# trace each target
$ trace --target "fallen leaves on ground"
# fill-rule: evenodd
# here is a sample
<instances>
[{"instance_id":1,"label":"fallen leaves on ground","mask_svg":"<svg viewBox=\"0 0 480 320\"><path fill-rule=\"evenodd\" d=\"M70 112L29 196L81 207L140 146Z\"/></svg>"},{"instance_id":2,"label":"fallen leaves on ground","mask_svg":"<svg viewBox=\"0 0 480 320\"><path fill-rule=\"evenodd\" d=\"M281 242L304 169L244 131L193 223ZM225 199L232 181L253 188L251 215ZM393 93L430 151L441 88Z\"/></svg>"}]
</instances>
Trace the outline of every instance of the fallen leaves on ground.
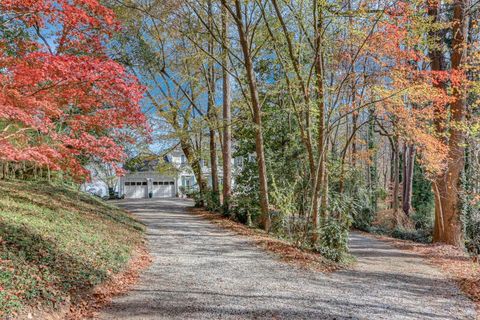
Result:
<instances>
[{"instance_id":1,"label":"fallen leaves on ground","mask_svg":"<svg viewBox=\"0 0 480 320\"><path fill-rule=\"evenodd\" d=\"M295 266L311 270L325 272L329 272L337 270L341 268L341 266L323 257L321 254L301 249L286 241L274 237L258 229L254 229L232 220L219 214L210 212L200 208L193 208L189 210L196 215L209 220L223 228L230 230L240 235L245 236L254 242L257 246L275 254L280 257L283 261Z\"/></svg>"},{"instance_id":2,"label":"fallen leaves on ground","mask_svg":"<svg viewBox=\"0 0 480 320\"><path fill-rule=\"evenodd\" d=\"M90 294L86 295L80 300L73 303L72 304L65 318L69 320L73 320L85 318L93 318L100 310L103 307L110 303L113 297L126 293L138 280L140 272L148 267L151 263L151 258L144 244L143 246L137 249L125 271L114 275L106 282L94 288Z\"/></svg>"},{"instance_id":3,"label":"fallen leaves on ground","mask_svg":"<svg viewBox=\"0 0 480 320\"><path fill-rule=\"evenodd\" d=\"M70 305L85 294L89 294L98 285L108 280L115 274L125 270L135 249L143 244L144 226L123 210L92 196L65 185L54 185L39 181L26 181L12 180L0 182L0 318L37 319L63 319L62 313L69 309Z\"/></svg>"}]
</instances>

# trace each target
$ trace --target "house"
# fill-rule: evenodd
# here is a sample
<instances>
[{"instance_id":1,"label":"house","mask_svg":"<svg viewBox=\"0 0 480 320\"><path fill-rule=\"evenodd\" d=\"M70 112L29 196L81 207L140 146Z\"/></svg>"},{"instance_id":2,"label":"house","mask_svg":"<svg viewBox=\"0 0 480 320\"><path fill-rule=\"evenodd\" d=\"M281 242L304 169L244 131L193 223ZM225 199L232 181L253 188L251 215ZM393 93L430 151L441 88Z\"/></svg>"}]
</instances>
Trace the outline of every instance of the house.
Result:
<instances>
[{"instance_id":1,"label":"house","mask_svg":"<svg viewBox=\"0 0 480 320\"><path fill-rule=\"evenodd\" d=\"M148 171L144 172L140 172L130 173L120 178L119 189L119 195L128 198L171 197L175 197L177 194L177 186L174 177L162 175L156 172Z\"/></svg>"},{"instance_id":2,"label":"house","mask_svg":"<svg viewBox=\"0 0 480 320\"><path fill-rule=\"evenodd\" d=\"M177 148L165 155L163 159L158 159L144 160L139 162L132 171L117 179L114 190L113 190L119 197L132 198L139 198L180 197L184 196L185 191L197 188L197 184L195 176L192 169L188 164L186 157L181 150ZM103 180L93 177L93 173L97 171L90 168L92 175L92 181L83 185L82 190L102 196L109 195L109 188ZM209 186L212 184L211 169L208 164L208 161L200 160L202 173L206 180ZM232 160L232 168L234 172L238 172L243 164L243 159L237 158ZM223 172L220 164L218 175L221 184L223 177ZM158 170L161 165L167 166L167 170Z\"/></svg>"}]
</instances>

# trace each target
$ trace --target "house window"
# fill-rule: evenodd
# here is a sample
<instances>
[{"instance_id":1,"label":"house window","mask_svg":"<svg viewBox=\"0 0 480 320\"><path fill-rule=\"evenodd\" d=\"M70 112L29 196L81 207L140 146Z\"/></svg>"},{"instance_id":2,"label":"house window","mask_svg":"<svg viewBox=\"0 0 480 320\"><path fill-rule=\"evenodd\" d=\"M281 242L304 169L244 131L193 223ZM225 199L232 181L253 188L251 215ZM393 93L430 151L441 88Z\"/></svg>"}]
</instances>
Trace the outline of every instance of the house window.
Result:
<instances>
[{"instance_id":1,"label":"house window","mask_svg":"<svg viewBox=\"0 0 480 320\"><path fill-rule=\"evenodd\" d=\"M181 155L181 163L182 165L186 164L186 159L185 155Z\"/></svg>"},{"instance_id":2,"label":"house window","mask_svg":"<svg viewBox=\"0 0 480 320\"><path fill-rule=\"evenodd\" d=\"M130 186L130 182L125 182L125 186Z\"/></svg>"},{"instance_id":3,"label":"house window","mask_svg":"<svg viewBox=\"0 0 480 320\"><path fill-rule=\"evenodd\" d=\"M190 177L184 177L186 176L182 177L182 186L185 187L190 187L191 183L191 181Z\"/></svg>"},{"instance_id":4,"label":"house window","mask_svg":"<svg viewBox=\"0 0 480 320\"><path fill-rule=\"evenodd\" d=\"M158 185L158 182L156 181L152 183L154 184L152 185Z\"/></svg>"},{"instance_id":5,"label":"house window","mask_svg":"<svg viewBox=\"0 0 480 320\"><path fill-rule=\"evenodd\" d=\"M170 183L170 185L174 185L174 181L170 181L169 185Z\"/></svg>"},{"instance_id":6,"label":"house window","mask_svg":"<svg viewBox=\"0 0 480 320\"><path fill-rule=\"evenodd\" d=\"M142 182L136 182L137 187L138 186L142 185Z\"/></svg>"},{"instance_id":7,"label":"house window","mask_svg":"<svg viewBox=\"0 0 480 320\"><path fill-rule=\"evenodd\" d=\"M145 182L142 182L142 185L146 186L147 184L146 180Z\"/></svg>"}]
</instances>

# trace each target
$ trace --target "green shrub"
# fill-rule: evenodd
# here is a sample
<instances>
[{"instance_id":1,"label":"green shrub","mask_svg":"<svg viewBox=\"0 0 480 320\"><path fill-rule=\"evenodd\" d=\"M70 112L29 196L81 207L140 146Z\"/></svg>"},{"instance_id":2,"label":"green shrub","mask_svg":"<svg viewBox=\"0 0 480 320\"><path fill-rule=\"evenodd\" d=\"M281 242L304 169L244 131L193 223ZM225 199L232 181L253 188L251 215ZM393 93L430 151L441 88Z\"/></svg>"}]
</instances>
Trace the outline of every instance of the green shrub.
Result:
<instances>
[{"instance_id":1,"label":"green shrub","mask_svg":"<svg viewBox=\"0 0 480 320\"><path fill-rule=\"evenodd\" d=\"M322 226L320 229L319 237L320 243L315 249L328 259L333 261L338 262L342 261L348 252L348 241L349 229L348 225L337 220L333 218L329 218L323 222Z\"/></svg>"},{"instance_id":2,"label":"green shrub","mask_svg":"<svg viewBox=\"0 0 480 320\"><path fill-rule=\"evenodd\" d=\"M473 158L467 157L465 171L462 176L462 192L460 193L461 201L461 209L462 213L461 217L464 228L465 238L465 243L466 247L471 254L476 255L480 255L480 202L478 198L477 184L475 182L475 177L479 174L476 172L478 167L475 162L472 162Z\"/></svg>"},{"instance_id":3,"label":"green shrub","mask_svg":"<svg viewBox=\"0 0 480 320\"><path fill-rule=\"evenodd\" d=\"M336 193L331 193L328 211L330 215L326 220L321 222L321 226L319 232L319 243L315 249L327 258L336 262L342 262L348 255L348 243L349 233L352 222L352 213L357 211L357 204L354 198L344 195Z\"/></svg>"},{"instance_id":4,"label":"green shrub","mask_svg":"<svg viewBox=\"0 0 480 320\"><path fill-rule=\"evenodd\" d=\"M371 227L371 225L375 217L375 213L371 208L367 207L362 207L364 208L360 208L360 210L356 211L352 214L353 221L352 226L356 229L365 231L369 231Z\"/></svg>"},{"instance_id":5,"label":"green shrub","mask_svg":"<svg viewBox=\"0 0 480 320\"><path fill-rule=\"evenodd\" d=\"M258 171L255 161L247 161L245 160L241 171L237 176L235 180L235 185L232 199L231 200L231 214L233 218L242 223L250 225L257 223L260 216L260 203L259 194ZM249 158L246 154L244 158Z\"/></svg>"},{"instance_id":6,"label":"green shrub","mask_svg":"<svg viewBox=\"0 0 480 320\"><path fill-rule=\"evenodd\" d=\"M480 219L478 220L470 221L468 225L466 227L466 247L469 251L471 253L475 255L480 255Z\"/></svg>"},{"instance_id":7,"label":"green shrub","mask_svg":"<svg viewBox=\"0 0 480 320\"><path fill-rule=\"evenodd\" d=\"M380 188L371 191L368 187L364 172L358 168L350 166L346 164L342 176L341 161L330 161L330 169L329 180L331 197L339 199L344 203L343 206L347 205L346 212L352 219L352 226L357 229L361 230L368 231L375 217L375 204L378 199L385 199L386 195L386 191ZM340 180L344 181L342 191L340 194Z\"/></svg>"},{"instance_id":8,"label":"green shrub","mask_svg":"<svg viewBox=\"0 0 480 320\"><path fill-rule=\"evenodd\" d=\"M260 214L260 206L258 200L253 196L249 196L236 194L232 199L231 213L235 219L240 222L249 226L253 224L253 221L258 221Z\"/></svg>"},{"instance_id":9,"label":"green shrub","mask_svg":"<svg viewBox=\"0 0 480 320\"><path fill-rule=\"evenodd\" d=\"M476 202L475 200L471 199L473 196L466 198L471 201L468 202L464 201L462 212L462 218L464 226L466 248L473 254L477 255L480 254L480 208L479 210L480 203Z\"/></svg>"},{"instance_id":10,"label":"green shrub","mask_svg":"<svg viewBox=\"0 0 480 320\"><path fill-rule=\"evenodd\" d=\"M188 194L187 192L187 197L188 197L194 200L194 206L198 208L203 207L205 202L205 196L200 191L192 189L191 188Z\"/></svg>"},{"instance_id":11,"label":"green shrub","mask_svg":"<svg viewBox=\"0 0 480 320\"><path fill-rule=\"evenodd\" d=\"M211 211L220 212L222 208L220 203L219 194L214 192L210 189L205 192L203 197L204 201L204 205L207 210Z\"/></svg>"},{"instance_id":12,"label":"green shrub","mask_svg":"<svg viewBox=\"0 0 480 320\"><path fill-rule=\"evenodd\" d=\"M422 243L431 243L432 239L432 235L431 231L427 230L409 230L401 228L396 228L392 230L384 227L371 227L369 232L373 233L387 236L403 240L407 240Z\"/></svg>"},{"instance_id":13,"label":"green shrub","mask_svg":"<svg viewBox=\"0 0 480 320\"><path fill-rule=\"evenodd\" d=\"M425 234L432 231L434 219L434 196L432 189L431 182L427 179L423 168L416 162L415 163L413 180L412 199L412 206L415 210L411 216L416 230L423 230Z\"/></svg>"},{"instance_id":14,"label":"green shrub","mask_svg":"<svg viewBox=\"0 0 480 320\"><path fill-rule=\"evenodd\" d=\"M415 229L418 230L422 230L426 232L431 232L433 228L434 218L433 210L434 208L432 206L428 205L426 206L421 206L415 209L415 210L411 216L411 219L414 224Z\"/></svg>"},{"instance_id":15,"label":"green shrub","mask_svg":"<svg viewBox=\"0 0 480 320\"><path fill-rule=\"evenodd\" d=\"M271 213L271 223L272 221L271 231L277 234L281 237L293 240L297 243L300 239L302 231L305 230L305 223L307 222L302 215L298 215L303 205L300 195L303 187L300 182L288 180L278 184L273 174L271 179L270 197L271 205L275 208Z\"/></svg>"},{"instance_id":16,"label":"green shrub","mask_svg":"<svg viewBox=\"0 0 480 320\"><path fill-rule=\"evenodd\" d=\"M408 240L421 243L431 243L432 241L432 236L431 231L427 230L419 229L421 230L409 230L401 228L394 228L396 229L392 230L390 235L395 238L401 239L404 240Z\"/></svg>"}]
</instances>

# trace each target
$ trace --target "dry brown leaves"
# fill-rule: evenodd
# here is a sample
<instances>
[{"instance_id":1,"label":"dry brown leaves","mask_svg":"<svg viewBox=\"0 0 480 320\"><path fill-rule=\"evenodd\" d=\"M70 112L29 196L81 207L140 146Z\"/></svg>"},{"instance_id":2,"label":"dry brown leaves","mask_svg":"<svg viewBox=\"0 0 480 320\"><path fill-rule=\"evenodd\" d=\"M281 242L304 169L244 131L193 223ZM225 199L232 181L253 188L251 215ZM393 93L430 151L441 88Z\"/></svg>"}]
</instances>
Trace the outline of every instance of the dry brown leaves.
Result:
<instances>
[{"instance_id":1,"label":"dry brown leaves","mask_svg":"<svg viewBox=\"0 0 480 320\"><path fill-rule=\"evenodd\" d=\"M258 229L254 229L234 221L218 214L210 212L200 208L193 208L189 210L194 214L203 218L207 219L223 228L234 232L240 235L248 237L251 240L259 247L275 254L282 260L292 265L306 269L323 272L329 272L341 269L340 265L328 260L321 255L311 251L303 250L286 241L278 239Z\"/></svg>"},{"instance_id":2,"label":"dry brown leaves","mask_svg":"<svg viewBox=\"0 0 480 320\"><path fill-rule=\"evenodd\" d=\"M136 249L126 269L122 272L114 275L106 282L96 287L88 294L82 295L82 298L72 303L65 318L70 320L88 318L94 318L100 309L110 303L113 297L126 293L138 280L140 272L151 264L152 260L144 244Z\"/></svg>"},{"instance_id":3,"label":"dry brown leaves","mask_svg":"<svg viewBox=\"0 0 480 320\"><path fill-rule=\"evenodd\" d=\"M456 282L464 293L476 304L478 319L480 319L480 264L472 259L468 254L459 249L449 245L441 244L424 244L377 235L362 233L368 236L372 236L379 239L390 242L391 244L400 249L412 251L423 256L429 263L443 271L446 276Z\"/></svg>"}]
</instances>

